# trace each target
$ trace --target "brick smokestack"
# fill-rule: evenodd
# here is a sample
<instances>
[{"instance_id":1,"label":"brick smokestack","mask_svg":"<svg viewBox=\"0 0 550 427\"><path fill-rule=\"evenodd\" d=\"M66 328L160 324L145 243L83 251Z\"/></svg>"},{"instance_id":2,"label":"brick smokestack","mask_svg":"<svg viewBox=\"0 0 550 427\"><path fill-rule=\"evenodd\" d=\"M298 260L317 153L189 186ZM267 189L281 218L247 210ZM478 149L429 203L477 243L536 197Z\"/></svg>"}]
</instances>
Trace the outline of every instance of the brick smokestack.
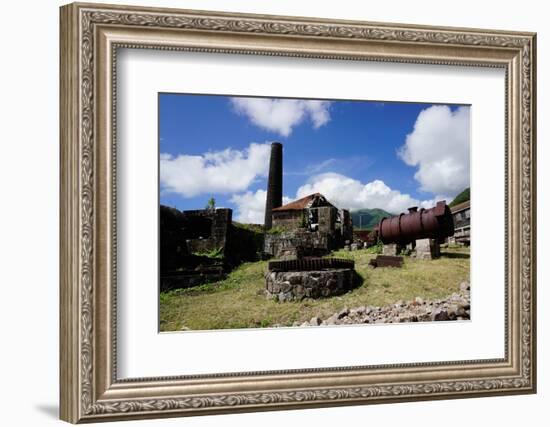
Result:
<instances>
[{"instance_id":1,"label":"brick smokestack","mask_svg":"<svg viewBox=\"0 0 550 427\"><path fill-rule=\"evenodd\" d=\"M271 145L270 163L267 190L265 217L264 226L266 230L272 228L272 209L282 206L282 191L283 183L282 185L283 171L283 148L281 143L277 142L273 142Z\"/></svg>"}]
</instances>

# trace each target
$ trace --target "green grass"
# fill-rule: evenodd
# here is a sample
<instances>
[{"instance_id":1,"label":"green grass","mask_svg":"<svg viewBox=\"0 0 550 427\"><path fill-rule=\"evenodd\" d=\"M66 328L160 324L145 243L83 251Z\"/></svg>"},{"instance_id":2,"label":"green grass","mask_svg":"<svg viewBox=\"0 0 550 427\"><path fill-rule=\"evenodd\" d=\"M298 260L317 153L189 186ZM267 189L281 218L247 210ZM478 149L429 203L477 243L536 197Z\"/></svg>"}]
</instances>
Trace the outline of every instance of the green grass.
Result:
<instances>
[{"instance_id":1,"label":"green grass","mask_svg":"<svg viewBox=\"0 0 550 427\"><path fill-rule=\"evenodd\" d=\"M260 224L258 224L240 223L236 221L232 221L232 225L237 228L239 228L250 231L258 233L263 234L264 230L264 226Z\"/></svg>"},{"instance_id":2,"label":"green grass","mask_svg":"<svg viewBox=\"0 0 550 427\"><path fill-rule=\"evenodd\" d=\"M272 235L282 234L284 231L285 233L285 228L280 226L276 226L271 228L266 231L267 234L274 234Z\"/></svg>"},{"instance_id":3,"label":"green grass","mask_svg":"<svg viewBox=\"0 0 550 427\"><path fill-rule=\"evenodd\" d=\"M378 241L375 245L371 246L368 248L364 249L365 252L369 254L381 254L383 250L383 243L380 241Z\"/></svg>"},{"instance_id":4,"label":"green grass","mask_svg":"<svg viewBox=\"0 0 550 427\"><path fill-rule=\"evenodd\" d=\"M193 255L202 256L215 259L223 259L224 257L223 248L216 248L209 251L199 252L194 252Z\"/></svg>"},{"instance_id":5,"label":"green grass","mask_svg":"<svg viewBox=\"0 0 550 427\"><path fill-rule=\"evenodd\" d=\"M279 303L264 296L264 274L268 263L264 261L243 264L229 274L225 280L192 288L161 293L160 298L160 331L180 330L185 327L193 330L262 327L268 327L277 324L290 326L296 321L301 323L315 316L325 318L346 307L350 308L366 305L381 306L391 304L399 300L411 300L417 296L427 299L436 299L445 297L458 290L460 282L469 279L469 250L464 248L443 249L443 256L439 259L430 261L412 259L406 256L403 268L368 268L368 261L376 256L365 250L353 251L336 251L331 256L342 258L354 259L356 263L356 270L363 279L362 285L344 295L318 300L307 299L300 302Z\"/></svg>"}]
</instances>

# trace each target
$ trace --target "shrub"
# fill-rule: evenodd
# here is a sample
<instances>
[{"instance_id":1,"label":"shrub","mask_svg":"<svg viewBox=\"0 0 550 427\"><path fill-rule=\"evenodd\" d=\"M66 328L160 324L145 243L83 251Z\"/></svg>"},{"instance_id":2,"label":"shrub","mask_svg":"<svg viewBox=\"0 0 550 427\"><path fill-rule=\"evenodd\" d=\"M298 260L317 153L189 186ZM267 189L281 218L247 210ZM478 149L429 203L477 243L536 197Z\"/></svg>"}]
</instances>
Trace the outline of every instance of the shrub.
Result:
<instances>
[{"instance_id":1,"label":"shrub","mask_svg":"<svg viewBox=\"0 0 550 427\"><path fill-rule=\"evenodd\" d=\"M285 230L284 228L280 226L275 226L277 227L273 227L265 232L268 234L270 234L275 235L283 233Z\"/></svg>"},{"instance_id":2,"label":"shrub","mask_svg":"<svg viewBox=\"0 0 550 427\"><path fill-rule=\"evenodd\" d=\"M219 247L221 248L215 248L209 251L195 252L192 254L194 255L206 257L214 259L222 259L224 258L224 254L223 247Z\"/></svg>"},{"instance_id":3,"label":"shrub","mask_svg":"<svg viewBox=\"0 0 550 427\"><path fill-rule=\"evenodd\" d=\"M379 239L376 244L366 249L366 252L372 254L381 254L383 251L383 244Z\"/></svg>"}]
</instances>

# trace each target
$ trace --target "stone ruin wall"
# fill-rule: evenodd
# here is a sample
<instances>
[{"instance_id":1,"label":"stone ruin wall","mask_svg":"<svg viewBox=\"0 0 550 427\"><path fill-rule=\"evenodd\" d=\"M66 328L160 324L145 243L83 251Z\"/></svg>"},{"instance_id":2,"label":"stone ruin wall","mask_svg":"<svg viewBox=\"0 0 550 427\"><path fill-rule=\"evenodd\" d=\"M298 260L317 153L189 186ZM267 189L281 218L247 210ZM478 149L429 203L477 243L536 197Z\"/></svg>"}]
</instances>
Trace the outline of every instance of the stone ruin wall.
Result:
<instances>
[{"instance_id":1,"label":"stone ruin wall","mask_svg":"<svg viewBox=\"0 0 550 427\"><path fill-rule=\"evenodd\" d=\"M224 258L211 258L202 254L221 249L224 254L230 241L230 234L232 222L232 210L228 209L180 211L174 208L160 206L160 286L162 291L177 288L185 288L212 281L219 280L225 277L226 264Z\"/></svg>"},{"instance_id":2,"label":"stone ruin wall","mask_svg":"<svg viewBox=\"0 0 550 427\"><path fill-rule=\"evenodd\" d=\"M183 215L189 218L198 217L208 218L211 222L211 227L209 236L204 238L192 239L187 239L187 246L190 253L197 252L207 252L219 249L225 250L227 244L230 227L232 223L232 209L219 208L221 209L209 210L205 210L183 211Z\"/></svg>"},{"instance_id":3,"label":"stone ruin wall","mask_svg":"<svg viewBox=\"0 0 550 427\"><path fill-rule=\"evenodd\" d=\"M317 207L318 217L318 221L319 231L327 233L335 233L335 226L337 214L338 210L336 208L328 207Z\"/></svg>"},{"instance_id":4,"label":"stone ruin wall","mask_svg":"<svg viewBox=\"0 0 550 427\"><path fill-rule=\"evenodd\" d=\"M278 211L273 212L273 216L272 225L275 228L282 228L286 230L291 230L299 228L303 225L304 217L304 210L293 210L291 211L286 211L276 212Z\"/></svg>"},{"instance_id":5,"label":"stone ruin wall","mask_svg":"<svg viewBox=\"0 0 550 427\"><path fill-rule=\"evenodd\" d=\"M345 268L343 269L337 269L314 271L268 271L266 274L266 294L268 297L275 298L280 302L293 301L300 301L305 298L315 298L326 297L343 294L352 288L354 280L354 269Z\"/></svg>"},{"instance_id":6,"label":"stone ruin wall","mask_svg":"<svg viewBox=\"0 0 550 427\"><path fill-rule=\"evenodd\" d=\"M305 229L295 229L297 230L287 231L276 234L265 234L264 251L276 258L288 258L315 255L323 255L331 251L332 245L331 237L326 233L318 232L312 232Z\"/></svg>"}]
</instances>

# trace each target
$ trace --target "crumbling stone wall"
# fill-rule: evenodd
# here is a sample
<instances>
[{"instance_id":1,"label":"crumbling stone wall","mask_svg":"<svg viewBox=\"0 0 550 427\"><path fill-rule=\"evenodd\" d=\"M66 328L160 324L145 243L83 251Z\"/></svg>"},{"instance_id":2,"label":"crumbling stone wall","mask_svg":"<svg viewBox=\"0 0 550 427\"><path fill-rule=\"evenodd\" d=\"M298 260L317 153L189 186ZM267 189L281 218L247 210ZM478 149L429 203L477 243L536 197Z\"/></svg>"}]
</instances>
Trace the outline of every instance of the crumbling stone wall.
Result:
<instances>
[{"instance_id":1,"label":"crumbling stone wall","mask_svg":"<svg viewBox=\"0 0 550 427\"><path fill-rule=\"evenodd\" d=\"M244 262L253 262L262 259L262 254L264 250L264 236L263 227L256 229L248 229L241 226L232 225L230 229L228 244L226 245L225 258L227 263L230 268L234 267Z\"/></svg>"},{"instance_id":2,"label":"crumbling stone wall","mask_svg":"<svg viewBox=\"0 0 550 427\"><path fill-rule=\"evenodd\" d=\"M203 257L190 256L185 269L166 272L161 275L160 282L160 288L162 292L174 289L178 289L187 288L224 279L226 275L223 261L210 260Z\"/></svg>"},{"instance_id":3,"label":"crumbling stone wall","mask_svg":"<svg viewBox=\"0 0 550 427\"><path fill-rule=\"evenodd\" d=\"M184 216L179 210L165 206L160 206L159 226L160 256L160 268L161 272L170 270L179 267L185 258L189 253L186 242L187 236L184 229L181 224L184 220Z\"/></svg>"},{"instance_id":4,"label":"crumbling stone wall","mask_svg":"<svg viewBox=\"0 0 550 427\"><path fill-rule=\"evenodd\" d=\"M279 302L292 301L299 301L305 298L314 298L327 297L344 293L353 287L355 277L355 273L353 269L346 268L342 269L336 269L316 271L268 271L266 274L266 296L276 298Z\"/></svg>"},{"instance_id":5,"label":"crumbling stone wall","mask_svg":"<svg viewBox=\"0 0 550 427\"><path fill-rule=\"evenodd\" d=\"M175 288L183 288L225 278L226 263L224 255L229 242L232 217L232 209L222 209L181 211L177 209L160 205L160 286L162 291ZM211 257L206 253L217 250L221 252L219 257Z\"/></svg>"},{"instance_id":6,"label":"crumbling stone wall","mask_svg":"<svg viewBox=\"0 0 550 427\"><path fill-rule=\"evenodd\" d=\"M340 229L341 239L342 242L350 241L350 242L354 240L354 234L353 221L349 210L345 209L341 209L338 211L341 219Z\"/></svg>"},{"instance_id":7,"label":"crumbling stone wall","mask_svg":"<svg viewBox=\"0 0 550 427\"><path fill-rule=\"evenodd\" d=\"M192 229L198 224L203 223L206 219L210 224L210 228L209 233L204 236L199 236L199 238L191 238L187 239L187 247L190 252L207 252L219 249L225 250L231 224L232 224L232 210L224 208L222 209L212 209L183 211L182 213L185 217L188 233L192 233Z\"/></svg>"},{"instance_id":8,"label":"crumbling stone wall","mask_svg":"<svg viewBox=\"0 0 550 427\"><path fill-rule=\"evenodd\" d=\"M333 248L331 236L329 234L317 231L313 232L303 229L295 229L297 230L287 231L276 234L265 234L264 251L277 258L286 258L327 254Z\"/></svg>"},{"instance_id":9,"label":"crumbling stone wall","mask_svg":"<svg viewBox=\"0 0 550 427\"><path fill-rule=\"evenodd\" d=\"M277 233L267 237L265 252L276 256L296 256L303 252L306 255L316 255L326 253L334 249L343 247L346 241L352 242L353 238L353 226L351 216L348 210L338 209L333 206L317 206L304 209L292 209L280 211L273 211L273 228L284 230L284 233ZM295 245L294 250L291 244Z\"/></svg>"},{"instance_id":10,"label":"crumbling stone wall","mask_svg":"<svg viewBox=\"0 0 550 427\"><path fill-rule=\"evenodd\" d=\"M338 210L333 207L317 207L318 223L318 227L319 231L327 233L335 233L335 224Z\"/></svg>"},{"instance_id":11,"label":"crumbling stone wall","mask_svg":"<svg viewBox=\"0 0 550 427\"><path fill-rule=\"evenodd\" d=\"M302 210L289 210L287 211L277 211L273 212L272 217L272 227L277 228L281 228L289 230L293 230L304 226L305 222L305 212Z\"/></svg>"}]
</instances>

